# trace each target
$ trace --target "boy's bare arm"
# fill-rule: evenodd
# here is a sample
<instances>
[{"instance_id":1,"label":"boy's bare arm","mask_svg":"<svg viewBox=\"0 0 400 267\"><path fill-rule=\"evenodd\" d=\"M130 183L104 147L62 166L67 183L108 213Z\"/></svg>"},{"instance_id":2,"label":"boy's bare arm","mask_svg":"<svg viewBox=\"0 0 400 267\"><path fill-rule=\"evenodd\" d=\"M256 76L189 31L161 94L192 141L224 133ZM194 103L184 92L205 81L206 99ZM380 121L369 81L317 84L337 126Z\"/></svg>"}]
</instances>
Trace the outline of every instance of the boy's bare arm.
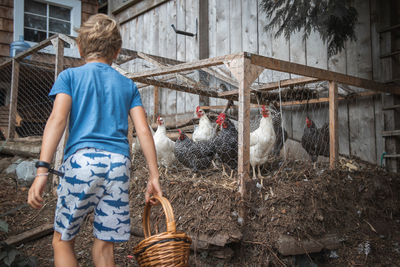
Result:
<instances>
[{"instance_id":1,"label":"boy's bare arm","mask_svg":"<svg viewBox=\"0 0 400 267\"><path fill-rule=\"evenodd\" d=\"M57 95L53 107L52 112L46 124L43 135L40 157L40 161L45 161L50 163L52 160L58 144L65 129L71 107L72 100L70 96L66 94L61 93ZM28 193L28 203L34 208L41 208L43 200L42 196L47 180L47 176L36 176L36 177ZM37 169L37 174L42 174L49 171L45 168L42 167Z\"/></svg>"},{"instance_id":2,"label":"boy's bare arm","mask_svg":"<svg viewBox=\"0 0 400 267\"><path fill-rule=\"evenodd\" d=\"M159 182L159 175L157 163L157 159L155 147L153 137L148 126L144 109L140 106L136 106L130 110L130 116L135 126L136 132L140 142L142 150L147 162L149 169L149 178L146 192L145 197L147 203L152 195L163 196Z\"/></svg>"}]
</instances>

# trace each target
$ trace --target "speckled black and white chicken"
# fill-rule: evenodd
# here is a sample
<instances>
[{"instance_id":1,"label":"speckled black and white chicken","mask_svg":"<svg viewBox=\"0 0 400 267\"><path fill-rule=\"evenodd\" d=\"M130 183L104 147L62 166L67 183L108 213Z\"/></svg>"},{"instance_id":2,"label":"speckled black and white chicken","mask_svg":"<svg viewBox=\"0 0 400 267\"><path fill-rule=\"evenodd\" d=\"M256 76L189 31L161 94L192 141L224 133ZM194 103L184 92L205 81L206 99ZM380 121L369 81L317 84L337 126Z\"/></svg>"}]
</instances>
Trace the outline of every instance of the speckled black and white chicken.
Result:
<instances>
[{"instance_id":1,"label":"speckled black and white chicken","mask_svg":"<svg viewBox=\"0 0 400 267\"><path fill-rule=\"evenodd\" d=\"M185 166L189 168L196 173L200 170L206 169L210 166L216 152L214 144L212 140L195 142L188 137L183 131L179 130L179 136L175 144L175 149L174 151L176 159Z\"/></svg>"},{"instance_id":2,"label":"speckled black and white chicken","mask_svg":"<svg viewBox=\"0 0 400 267\"><path fill-rule=\"evenodd\" d=\"M301 142L303 147L307 152L310 156L315 168L315 164L317 160L319 155L329 157L330 151L329 128L329 124L325 123L321 128L317 128L314 122L308 117L306 117L306 124L302 138Z\"/></svg>"},{"instance_id":3,"label":"speckled black and white chicken","mask_svg":"<svg viewBox=\"0 0 400 267\"><path fill-rule=\"evenodd\" d=\"M232 178L233 170L237 169L238 163L238 133L234 125L229 118L226 117L226 114L220 113L217 119L216 123L220 126L220 130L214 139L214 143L217 157L223 165L223 171L226 175L225 169L225 165L229 167L232 171L230 176Z\"/></svg>"},{"instance_id":4,"label":"speckled black and white chicken","mask_svg":"<svg viewBox=\"0 0 400 267\"><path fill-rule=\"evenodd\" d=\"M273 127L273 128L275 132L276 138L273 149L272 148L272 153L275 157L279 156L281 150L288 137L287 131L283 128L283 135L282 132L282 124L281 126L282 121L282 117L280 111L278 111L274 105L270 105L269 108L270 113L272 117Z\"/></svg>"}]
</instances>

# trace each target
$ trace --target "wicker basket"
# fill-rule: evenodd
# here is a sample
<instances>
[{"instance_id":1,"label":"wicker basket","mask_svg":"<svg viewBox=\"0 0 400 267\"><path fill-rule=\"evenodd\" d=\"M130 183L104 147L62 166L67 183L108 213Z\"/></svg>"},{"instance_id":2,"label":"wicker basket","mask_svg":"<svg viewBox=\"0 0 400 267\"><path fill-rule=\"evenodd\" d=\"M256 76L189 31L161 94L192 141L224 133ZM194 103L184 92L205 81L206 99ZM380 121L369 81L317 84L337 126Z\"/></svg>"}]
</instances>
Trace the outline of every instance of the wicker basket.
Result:
<instances>
[{"instance_id":1,"label":"wicker basket","mask_svg":"<svg viewBox=\"0 0 400 267\"><path fill-rule=\"evenodd\" d=\"M151 205L146 203L143 216L143 228L145 239L141 241L138 245L134 247L134 254L136 259L141 267L160 266L188 266L191 238L184 233L180 232L176 232L176 227L172 208L168 200L163 197L153 197L154 200L158 200L162 204L166 219L167 231L156 235L151 236L149 218L150 220L150 213Z\"/></svg>"}]
</instances>

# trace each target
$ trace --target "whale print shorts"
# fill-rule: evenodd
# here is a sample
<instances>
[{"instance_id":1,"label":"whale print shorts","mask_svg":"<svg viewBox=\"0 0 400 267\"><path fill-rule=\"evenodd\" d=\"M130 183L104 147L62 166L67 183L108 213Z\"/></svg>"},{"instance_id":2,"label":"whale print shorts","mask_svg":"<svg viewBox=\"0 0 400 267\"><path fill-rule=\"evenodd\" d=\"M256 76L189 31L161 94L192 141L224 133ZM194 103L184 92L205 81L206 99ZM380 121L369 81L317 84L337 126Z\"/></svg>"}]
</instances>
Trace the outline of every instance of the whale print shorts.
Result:
<instances>
[{"instance_id":1,"label":"whale print shorts","mask_svg":"<svg viewBox=\"0 0 400 267\"><path fill-rule=\"evenodd\" d=\"M93 148L78 149L78 151L66 159L61 167L61 171L64 172L64 177L60 178L60 182L57 190L58 200L56 208L54 224L54 229L61 234L61 240L70 240L74 238L79 231L81 225L85 218L90 212L94 211L93 233L96 238L101 240L113 242L121 242L128 241L130 237L129 191L130 162L129 158L123 155Z\"/></svg>"}]
</instances>

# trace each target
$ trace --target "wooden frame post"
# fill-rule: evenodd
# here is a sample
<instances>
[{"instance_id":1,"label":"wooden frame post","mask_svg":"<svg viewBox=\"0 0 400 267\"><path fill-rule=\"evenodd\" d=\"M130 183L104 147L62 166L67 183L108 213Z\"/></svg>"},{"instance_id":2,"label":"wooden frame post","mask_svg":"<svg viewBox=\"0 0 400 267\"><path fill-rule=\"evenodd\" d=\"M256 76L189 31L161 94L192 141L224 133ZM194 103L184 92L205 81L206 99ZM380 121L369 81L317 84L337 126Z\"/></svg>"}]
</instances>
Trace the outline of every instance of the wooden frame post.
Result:
<instances>
[{"instance_id":1,"label":"wooden frame post","mask_svg":"<svg viewBox=\"0 0 400 267\"><path fill-rule=\"evenodd\" d=\"M55 82L59 74L63 71L64 67L64 42L62 39L58 38L54 40L53 45L55 49L56 53L55 62L55 73L54 80ZM61 165L63 160L65 144L66 144L68 128L68 124L69 120L68 121L66 127L57 147L56 154L54 160L54 167L57 171ZM52 186L53 194L56 195L56 190L59 180L58 176L54 175L53 174L52 181Z\"/></svg>"},{"instance_id":2,"label":"wooden frame post","mask_svg":"<svg viewBox=\"0 0 400 267\"><path fill-rule=\"evenodd\" d=\"M338 139L338 90L337 85L335 81L330 81L329 84L329 122L330 144L330 166L331 170L336 168L336 164L338 157L338 144L339 146Z\"/></svg>"},{"instance_id":3,"label":"wooden frame post","mask_svg":"<svg viewBox=\"0 0 400 267\"><path fill-rule=\"evenodd\" d=\"M12 140L15 136L15 129L17 113L17 100L18 94L19 80L20 64L16 59L12 59L12 72L11 85L10 102L9 119L8 124L8 128L7 139Z\"/></svg>"},{"instance_id":4,"label":"wooden frame post","mask_svg":"<svg viewBox=\"0 0 400 267\"><path fill-rule=\"evenodd\" d=\"M159 87L155 86L154 87L154 93L153 98L154 96L154 101L153 118L153 122L157 122L156 121L159 111Z\"/></svg>"},{"instance_id":5,"label":"wooden frame post","mask_svg":"<svg viewBox=\"0 0 400 267\"><path fill-rule=\"evenodd\" d=\"M243 202L247 201L247 184L250 180L249 178L250 160L250 86L263 70L263 68L253 65L251 63L250 59L246 58L244 54L242 56L227 63L225 63L233 75L239 82L239 109L238 116L239 114L238 127L238 169L239 189ZM244 205L240 215L241 218L246 219L246 209Z\"/></svg>"}]
</instances>

